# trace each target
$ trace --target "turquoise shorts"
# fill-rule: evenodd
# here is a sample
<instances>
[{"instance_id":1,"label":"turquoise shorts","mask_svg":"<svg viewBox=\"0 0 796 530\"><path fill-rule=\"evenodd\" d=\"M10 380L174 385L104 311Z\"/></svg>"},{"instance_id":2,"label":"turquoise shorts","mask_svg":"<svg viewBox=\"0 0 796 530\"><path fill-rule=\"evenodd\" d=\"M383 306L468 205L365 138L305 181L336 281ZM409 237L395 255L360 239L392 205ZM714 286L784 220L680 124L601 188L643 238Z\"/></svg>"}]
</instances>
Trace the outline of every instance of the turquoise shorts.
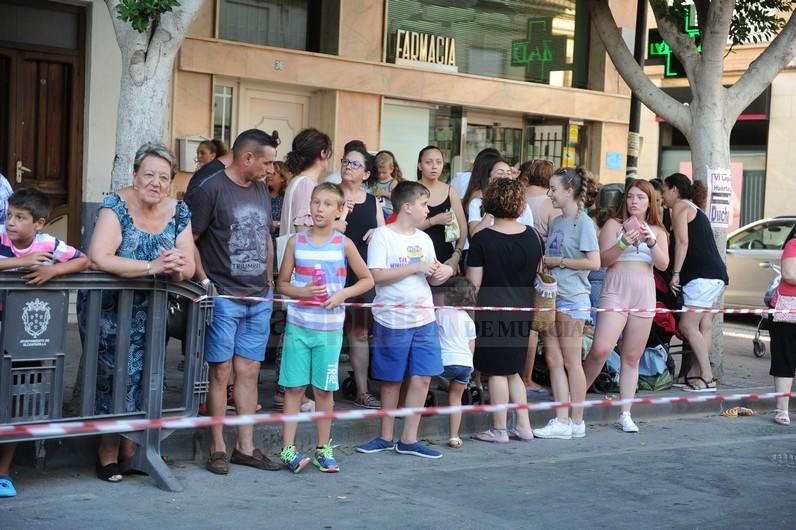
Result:
<instances>
[{"instance_id":1,"label":"turquoise shorts","mask_svg":"<svg viewBox=\"0 0 796 530\"><path fill-rule=\"evenodd\" d=\"M287 388L300 387L310 385L323 391L335 391L339 389L338 376L338 368L343 339L343 330L320 331L303 328L289 324L285 328L279 384Z\"/></svg>"}]
</instances>

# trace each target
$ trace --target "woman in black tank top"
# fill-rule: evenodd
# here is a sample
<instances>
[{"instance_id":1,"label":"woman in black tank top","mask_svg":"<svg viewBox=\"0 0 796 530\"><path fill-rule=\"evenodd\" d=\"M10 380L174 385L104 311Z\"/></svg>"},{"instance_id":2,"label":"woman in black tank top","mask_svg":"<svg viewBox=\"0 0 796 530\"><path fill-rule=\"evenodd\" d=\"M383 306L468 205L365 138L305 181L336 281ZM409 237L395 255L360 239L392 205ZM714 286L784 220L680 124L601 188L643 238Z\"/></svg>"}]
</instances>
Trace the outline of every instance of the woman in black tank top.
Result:
<instances>
[{"instance_id":1,"label":"woman in black tank top","mask_svg":"<svg viewBox=\"0 0 796 530\"><path fill-rule=\"evenodd\" d=\"M364 148L347 151L341 162L341 185L346 200L345 229L344 235L353 242L363 259L367 262L367 246L374 230L384 224L384 217L380 205L374 196L365 192L363 185L373 172L373 159ZM355 404L368 408L379 408L381 404L378 399L368 392L369 348L368 339L371 315L370 309L347 307L345 329L349 344L350 358L357 390ZM372 290L361 297L349 300L353 302L372 302L375 292ZM353 284L358 280L355 274L347 267L346 287Z\"/></svg>"},{"instance_id":2,"label":"woman in black tank top","mask_svg":"<svg viewBox=\"0 0 796 530\"><path fill-rule=\"evenodd\" d=\"M418 181L427 187L431 193L428 207L429 211L427 220L420 228L426 232L432 240L437 260L451 266L456 273L459 269L459 263L467 236L467 224L462 204L457 192L449 185L439 180L444 168L444 159L441 151L436 146L428 146L420 151L418 162ZM459 225L459 237L454 241L448 242L445 235L446 227L455 222ZM439 203L440 196L444 196L443 200Z\"/></svg>"},{"instance_id":3,"label":"woman in black tank top","mask_svg":"<svg viewBox=\"0 0 796 530\"><path fill-rule=\"evenodd\" d=\"M728 282L726 266L716 245L710 223L706 215L691 202L692 192L690 178L680 173L675 173L664 179L662 196L666 205L671 211L672 228L675 242L674 246L671 286L673 293L684 292L684 306L704 308L711 308L721 296L721 290ZM686 375L684 390L696 392L715 392L717 387L710 363L709 353L712 342L713 315L709 313L686 312L681 314L678 328L693 349L697 363L693 364Z\"/></svg>"}]
</instances>

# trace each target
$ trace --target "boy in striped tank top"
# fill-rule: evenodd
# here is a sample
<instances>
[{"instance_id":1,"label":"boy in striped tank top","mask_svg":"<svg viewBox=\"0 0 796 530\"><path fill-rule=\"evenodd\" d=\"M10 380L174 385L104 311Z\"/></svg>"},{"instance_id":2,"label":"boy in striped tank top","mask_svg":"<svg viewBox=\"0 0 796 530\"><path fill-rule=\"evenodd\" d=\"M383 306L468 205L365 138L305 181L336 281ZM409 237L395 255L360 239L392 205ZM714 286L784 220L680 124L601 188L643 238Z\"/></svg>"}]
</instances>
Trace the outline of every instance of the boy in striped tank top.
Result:
<instances>
[{"instance_id":1,"label":"boy in striped tank top","mask_svg":"<svg viewBox=\"0 0 796 530\"><path fill-rule=\"evenodd\" d=\"M288 242L279 274L277 292L301 301L288 305L279 383L286 388L284 410L288 414L299 413L302 399L308 385L312 385L317 411L333 411L333 392L338 389L338 362L342 345L345 311L341 304L348 298L361 295L374 287L373 279L367 266L352 241L334 229L334 221L342 215L345 203L344 194L339 185L326 182L316 186L312 192L310 210L314 225L307 230L293 235ZM337 472L339 468L334 458L330 439L331 420L316 421L318 441L312 461L322 472ZM280 458L292 472L298 473L310 462L310 458L296 450L295 442L297 422L284 422L283 447ZM358 278L358 282L345 289L347 262ZM325 284L316 284L317 271L322 271L325 278Z\"/></svg>"}]
</instances>

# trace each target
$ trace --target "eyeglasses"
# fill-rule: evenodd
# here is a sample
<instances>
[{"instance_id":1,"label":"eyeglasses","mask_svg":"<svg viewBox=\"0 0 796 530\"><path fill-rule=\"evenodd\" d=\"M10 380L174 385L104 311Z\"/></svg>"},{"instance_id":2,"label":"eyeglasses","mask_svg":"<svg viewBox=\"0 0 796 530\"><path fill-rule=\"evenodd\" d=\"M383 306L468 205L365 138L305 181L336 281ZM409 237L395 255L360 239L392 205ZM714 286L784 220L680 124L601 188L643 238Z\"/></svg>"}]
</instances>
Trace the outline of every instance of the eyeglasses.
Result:
<instances>
[{"instance_id":1,"label":"eyeglasses","mask_svg":"<svg viewBox=\"0 0 796 530\"><path fill-rule=\"evenodd\" d=\"M364 164L358 161L353 161L343 158L345 159L341 159L341 165L343 168L351 166L354 169L360 169L364 168Z\"/></svg>"}]
</instances>

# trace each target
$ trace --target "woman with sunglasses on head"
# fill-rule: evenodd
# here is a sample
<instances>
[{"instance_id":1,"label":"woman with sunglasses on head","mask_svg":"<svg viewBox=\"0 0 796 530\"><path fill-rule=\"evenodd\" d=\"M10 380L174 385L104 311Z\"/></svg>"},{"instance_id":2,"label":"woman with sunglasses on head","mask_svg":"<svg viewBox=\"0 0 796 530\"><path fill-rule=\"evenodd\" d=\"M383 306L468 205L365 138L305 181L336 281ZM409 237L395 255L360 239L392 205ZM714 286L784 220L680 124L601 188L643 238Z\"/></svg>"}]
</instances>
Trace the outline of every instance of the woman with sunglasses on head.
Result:
<instances>
[{"instance_id":1,"label":"woman with sunglasses on head","mask_svg":"<svg viewBox=\"0 0 796 530\"><path fill-rule=\"evenodd\" d=\"M417 173L418 181L427 187L430 192L428 207L428 218L419 228L427 233L431 238L434 245L436 256L439 261L453 268L454 272L458 272L461 258L467 236L466 218L458 192L450 185L440 180L444 167L444 157L439 147L428 145L421 150L418 157ZM451 225L455 222L459 225L459 234L455 241L448 241L446 234L446 227Z\"/></svg>"},{"instance_id":2,"label":"woman with sunglasses on head","mask_svg":"<svg viewBox=\"0 0 796 530\"><path fill-rule=\"evenodd\" d=\"M365 146L349 142L349 148L341 161L341 184L345 199L344 219L338 228L353 242L363 259L367 261L367 247L373 232L377 227L384 225L384 217L380 203L374 195L367 193L363 185L374 173L374 159L367 151ZM371 325L371 311L367 308L346 307L345 330L349 345L350 359L357 391L354 404L366 408L381 408L381 402L368 391L369 350L368 337ZM372 302L376 292L372 290L359 297L349 300L349 302ZM357 282L357 277L349 268L346 287Z\"/></svg>"},{"instance_id":3,"label":"woman with sunglasses on head","mask_svg":"<svg viewBox=\"0 0 796 530\"><path fill-rule=\"evenodd\" d=\"M605 363L606 359L621 337L620 397L624 400L633 398L637 389L639 362L646 346L652 324L656 302L653 269L665 270L669 262L667 234L662 224L656 202L655 190L649 182L642 180L630 180L624 194L620 218L610 219L604 225L599 236L601 262L607 269L599 304L601 309L622 309L626 311L598 312L593 344L584 365L587 387L593 384ZM632 420L630 412L631 404L624 404L616 425L624 432L637 433L639 429ZM654 310L629 313L626 308L641 308Z\"/></svg>"}]
</instances>

